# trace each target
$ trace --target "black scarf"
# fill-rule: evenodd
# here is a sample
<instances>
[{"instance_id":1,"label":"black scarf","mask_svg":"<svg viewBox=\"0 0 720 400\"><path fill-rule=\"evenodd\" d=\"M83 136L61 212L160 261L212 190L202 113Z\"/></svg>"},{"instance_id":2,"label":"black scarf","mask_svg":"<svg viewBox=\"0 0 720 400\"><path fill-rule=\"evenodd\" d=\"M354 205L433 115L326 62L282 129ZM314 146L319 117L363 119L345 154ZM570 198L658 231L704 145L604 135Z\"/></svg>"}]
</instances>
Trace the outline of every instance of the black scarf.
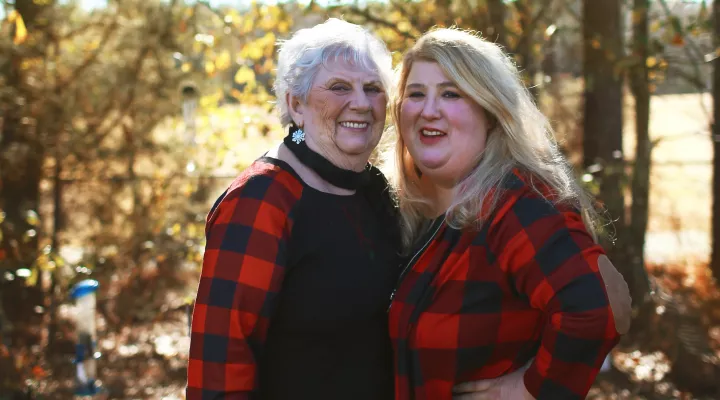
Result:
<instances>
[{"instance_id":1,"label":"black scarf","mask_svg":"<svg viewBox=\"0 0 720 400\"><path fill-rule=\"evenodd\" d=\"M362 171L358 172L341 168L333 164L328 160L308 147L305 140L294 140L293 136L299 129L296 125L291 124L288 135L283 140L286 147L305 165L317 173L320 177L336 187L357 191L366 198L371 206L382 219L388 218L387 228L391 231L393 239L397 241L399 250L400 246L399 219L398 211L387 180L379 169L368 163Z\"/></svg>"},{"instance_id":2,"label":"black scarf","mask_svg":"<svg viewBox=\"0 0 720 400\"><path fill-rule=\"evenodd\" d=\"M290 150L303 164L311 169L319 175L324 180L337 187L350 190L357 190L366 185L370 179L372 166L368 163L362 171L358 172L341 168L333 164L325 158L308 147L305 140L294 140L293 135L300 129L294 124L290 126L289 133L284 139L284 143Z\"/></svg>"}]
</instances>

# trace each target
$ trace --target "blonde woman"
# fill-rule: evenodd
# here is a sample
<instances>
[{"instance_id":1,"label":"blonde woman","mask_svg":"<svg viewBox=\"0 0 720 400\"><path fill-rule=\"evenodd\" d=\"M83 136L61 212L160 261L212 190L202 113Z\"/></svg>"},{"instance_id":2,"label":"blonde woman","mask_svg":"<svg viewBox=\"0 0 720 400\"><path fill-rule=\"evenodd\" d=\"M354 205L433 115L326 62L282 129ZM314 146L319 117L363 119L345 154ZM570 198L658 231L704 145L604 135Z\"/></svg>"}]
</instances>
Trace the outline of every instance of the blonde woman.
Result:
<instances>
[{"instance_id":1,"label":"blonde woman","mask_svg":"<svg viewBox=\"0 0 720 400\"><path fill-rule=\"evenodd\" d=\"M629 328L630 298L626 284L595 240L593 203L576 182L567 163L558 150L545 117L538 110L521 81L514 63L498 46L470 33L452 29L438 29L425 34L405 55L399 70L399 81L391 109L397 134L392 180L397 189L404 230L403 239L409 262L404 268L389 311L390 333L394 345L396 400L457 398L488 399L584 399L606 355Z\"/></svg>"}]
</instances>

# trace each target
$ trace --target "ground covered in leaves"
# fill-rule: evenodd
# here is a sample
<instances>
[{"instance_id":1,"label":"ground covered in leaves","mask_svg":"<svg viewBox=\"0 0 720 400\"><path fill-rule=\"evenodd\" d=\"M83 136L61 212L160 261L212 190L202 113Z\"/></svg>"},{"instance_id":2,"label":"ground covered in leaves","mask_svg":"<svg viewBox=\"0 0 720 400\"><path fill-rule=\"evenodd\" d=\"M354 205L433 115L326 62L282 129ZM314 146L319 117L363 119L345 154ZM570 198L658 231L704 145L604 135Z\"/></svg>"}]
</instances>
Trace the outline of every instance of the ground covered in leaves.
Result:
<instances>
[{"instance_id":1,"label":"ground covered in leaves","mask_svg":"<svg viewBox=\"0 0 720 400\"><path fill-rule=\"evenodd\" d=\"M638 315L632 331L613 352L611 369L600 375L588 398L597 400L606 399L720 399L720 375L717 358L720 354L720 294L703 266L685 266L679 267L651 267L651 273L656 289L656 300ZM99 339L98 344L100 377L110 399L147 399L168 400L183 399L189 338L186 290L155 299L124 295L129 304L115 303L112 310L106 301L101 301L99 307ZM31 389L32 395L17 396L14 398L66 399L72 398L74 381L73 348L73 334L68 321L72 308L64 305L57 310L61 318L56 339L46 353L35 343L28 342L10 349L24 376L18 377L23 387ZM29 332L40 332L40 326L26 326ZM42 318L33 318L31 324L41 324ZM1 400L15 397L2 393Z\"/></svg>"}]
</instances>

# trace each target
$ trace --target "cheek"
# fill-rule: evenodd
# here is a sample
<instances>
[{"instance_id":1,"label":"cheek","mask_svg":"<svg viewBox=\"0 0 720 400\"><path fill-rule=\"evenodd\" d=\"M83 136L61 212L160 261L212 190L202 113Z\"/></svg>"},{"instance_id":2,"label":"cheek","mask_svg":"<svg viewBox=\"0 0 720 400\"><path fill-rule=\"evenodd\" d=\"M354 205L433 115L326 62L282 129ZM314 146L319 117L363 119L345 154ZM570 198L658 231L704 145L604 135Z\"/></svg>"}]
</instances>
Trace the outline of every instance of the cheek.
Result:
<instances>
[{"instance_id":1,"label":"cheek","mask_svg":"<svg viewBox=\"0 0 720 400\"><path fill-rule=\"evenodd\" d=\"M406 102L402 102L400 109L400 113L399 117L400 121L400 132L403 136L407 135L411 132L413 128L413 124L419 111L419 106L412 103Z\"/></svg>"},{"instance_id":2,"label":"cheek","mask_svg":"<svg viewBox=\"0 0 720 400\"><path fill-rule=\"evenodd\" d=\"M486 141L487 122L483 114L470 107L456 107L451 110L447 110L446 114L449 120L453 122L453 131L455 132L456 146L459 147L458 151L462 153L466 153L471 159L484 150Z\"/></svg>"},{"instance_id":3,"label":"cheek","mask_svg":"<svg viewBox=\"0 0 720 400\"><path fill-rule=\"evenodd\" d=\"M318 116L322 123L328 124L328 120L333 119L338 113L341 108L341 102L336 98L330 94L326 93L315 95L312 103L313 103L313 113Z\"/></svg>"},{"instance_id":4,"label":"cheek","mask_svg":"<svg viewBox=\"0 0 720 400\"><path fill-rule=\"evenodd\" d=\"M383 95L372 100L374 118L377 122L381 122L384 124L386 116L387 110L387 98Z\"/></svg>"}]
</instances>

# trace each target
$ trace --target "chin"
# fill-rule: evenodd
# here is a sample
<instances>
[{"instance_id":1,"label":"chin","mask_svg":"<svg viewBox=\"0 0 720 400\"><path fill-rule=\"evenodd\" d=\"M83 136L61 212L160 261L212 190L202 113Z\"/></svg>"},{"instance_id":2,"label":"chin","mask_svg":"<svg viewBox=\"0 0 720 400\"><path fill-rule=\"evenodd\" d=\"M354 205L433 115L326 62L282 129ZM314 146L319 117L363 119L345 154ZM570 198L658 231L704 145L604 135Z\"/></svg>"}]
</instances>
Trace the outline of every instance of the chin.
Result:
<instances>
[{"instance_id":1,"label":"chin","mask_svg":"<svg viewBox=\"0 0 720 400\"><path fill-rule=\"evenodd\" d=\"M357 140L345 140L337 143L338 148L345 153L349 155L360 155L371 152L374 147L366 140L359 141Z\"/></svg>"},{"instance_id":2,"label":"chin","mask_svg":"<svg viewBox=\"0 0 720 400\"><path fill-rule=\"evenodd\" d=\"M421 157L417 158L419 164L426 170L431 171L438 170L442 168L446 164L446 160L442 159L433 158L429 159L424 159Z\"/></svg>"}]
</instances>

